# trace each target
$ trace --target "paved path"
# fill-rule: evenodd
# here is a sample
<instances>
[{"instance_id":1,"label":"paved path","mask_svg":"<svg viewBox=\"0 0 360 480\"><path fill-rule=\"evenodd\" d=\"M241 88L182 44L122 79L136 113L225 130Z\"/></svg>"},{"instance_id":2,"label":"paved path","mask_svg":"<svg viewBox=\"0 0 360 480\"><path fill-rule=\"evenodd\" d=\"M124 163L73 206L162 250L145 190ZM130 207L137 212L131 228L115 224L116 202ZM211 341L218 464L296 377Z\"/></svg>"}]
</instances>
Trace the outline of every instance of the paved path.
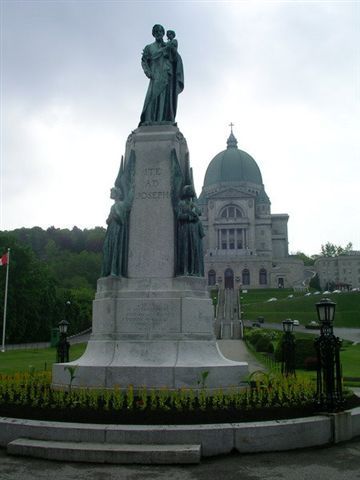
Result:
<instances>
[{"instance_id":1,"label":"paved path","mask_svg":"<svg viewBox=\"0 0 360 480\"><path fill-rule=\"evenodd\" d=\"M329 447L307 449L294 451L256 454L234 454L207 459L203 459L201 465L191 466L133 466L69 463L7 456L5 449L0 449L0 480L65 480L169 480L209 480L209 478L218 480L333 480L360 480L360 436L349 442ZM250 372L263 368L249 352L242 340L220 340L219 346L222 353L230 359L248 361Z\"/></svg>"},{"instance_id":2,"label":"paved path","mask_svg":"<svg viewBox=\"0 0 360 480\"><path fill-rule=\"evenodd\" d=\"M355 343L360 343L360 328L338 328L334 327L334 334L339 337L343 339L351 341ZM294 331L316 335L321 331L318 329L306 329L304 326L300 325L296 327L294 327ZM281 323L272 323L269 322L261 324L262 328L278 330L283 330L283 327ZM244 320L245 326L252 326L252 324L257 322L248 320Z\"/></svg>"},{"instance_id":3,"label":"paved path","mask_svg":"<svg viewBox=\"0 0 360 480\"><path fill-rule=\"evenodd\" d=\"M64 463L35 459L7 456L4 449L0 449L0 480L143 480L147 479L162 480L274 480L360 480L360 436L356 439L339 445L322 448L315 448L286 452L255 454L234 454L202 460L201 465L191 466L134 466Z\"/></svg>"},{"instance_id":4,"label":"paved path","mask_svg":"<svg viewBox=\"0 0 360 480\"><path fill-rule=\"evenodd\" d=\"M265 370L265 368L262 364L258 363L254 356L250 353L246 346L245 342L241 340L218 340L218 344L221 351L224 356L232 360L239 361L246 361L249 365L249 371L250 373L257 370Z\"/></svg>"}]
</instances>

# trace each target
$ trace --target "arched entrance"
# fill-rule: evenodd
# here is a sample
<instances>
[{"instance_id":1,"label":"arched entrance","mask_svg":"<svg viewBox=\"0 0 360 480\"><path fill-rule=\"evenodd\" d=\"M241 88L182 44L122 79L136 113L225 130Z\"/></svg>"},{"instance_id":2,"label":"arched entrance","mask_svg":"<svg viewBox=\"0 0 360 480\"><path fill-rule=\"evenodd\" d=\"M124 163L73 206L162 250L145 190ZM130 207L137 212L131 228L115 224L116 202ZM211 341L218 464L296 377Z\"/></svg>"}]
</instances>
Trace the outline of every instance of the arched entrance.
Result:
<instances>
[{"instance_id":1,"label":"arched entrance","mask_svg":"<svg viewBox=\"0 0 360 480\"><path fill-rule=\"evenodd\" d=\"M211 286L215 286L216 282L216 272L214 270L210 270L208 273L208 285Z\"/></svg>"},{"instance_id":2,"label":"arched entrance","mask_svg":"<svg viewBox=\"0 0 360 480\"><path fill-rule=\"evenodd\" d=\"M250 285L250 272L246 267L242 272L242 284L245 285Z\"/></svg>"},{"instance_id":3,"label":"arched entrance","mask_svg":"<svg viewBox=\"0 0 360 480\"><path fill-rule=\"evenodd\" d=\"M225 289L234 289L234 273L232 269L228 268L227 268L224 273L225 285Z\"/></svg>"},{"instance_id":4,"label":"arched entrance","mask_svg":"<svg viewBox=\"0 0 360 480\"><path fill-rule=\"evenodd\" d=\"M259 272L259 284L262 285L266 285L267 283L267 273L266 269L262 268L261 268Z\"/></svg>"}]
</instances>

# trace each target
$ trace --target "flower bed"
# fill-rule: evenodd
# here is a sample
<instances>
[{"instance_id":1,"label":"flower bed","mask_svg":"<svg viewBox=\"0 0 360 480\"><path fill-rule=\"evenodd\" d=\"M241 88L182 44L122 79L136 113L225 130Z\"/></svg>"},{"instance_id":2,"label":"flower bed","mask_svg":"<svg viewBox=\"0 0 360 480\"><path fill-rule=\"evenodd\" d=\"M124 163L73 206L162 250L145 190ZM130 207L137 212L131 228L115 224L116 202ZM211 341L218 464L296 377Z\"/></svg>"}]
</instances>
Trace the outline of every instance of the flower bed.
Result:
<instances>
[{"instance_id":1,"label":"flower bed","mask_svg":"<svg viewBox=\"0 0 360 480\"><path fill-rule=\"evenodd\" d=\"M0 416L46 420L100 423L137 424L176 424L221 423L292 418L308 416L318 412L314 400L315 392L313 383L305 377L284 377L280 375L264 374L254 379L251 387L242 390L236 389L224 392L220 389L210 393L204 388L193 389L185 388L174 391L165 388L157 389L149 389L143 388L136 392L130 384L124 392L120 387L111 390L101 389L75 389L70 387L66 390L52 390L51 385L51 374L47 372L9 375L0 375ZM344 407L349 408L360 405L360 398L349 396Z\"/></svg>"}]
</instances>

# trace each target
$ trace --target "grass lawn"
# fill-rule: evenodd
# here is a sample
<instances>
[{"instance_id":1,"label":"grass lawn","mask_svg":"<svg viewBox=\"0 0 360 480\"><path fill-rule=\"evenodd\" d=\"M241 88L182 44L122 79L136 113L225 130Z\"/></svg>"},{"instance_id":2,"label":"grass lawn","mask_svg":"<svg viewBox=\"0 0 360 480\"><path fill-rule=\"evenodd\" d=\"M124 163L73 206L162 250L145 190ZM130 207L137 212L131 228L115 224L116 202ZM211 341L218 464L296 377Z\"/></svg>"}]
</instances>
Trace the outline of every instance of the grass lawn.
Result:
<instances>
[{"instance_id":1,"label":"grass lawn","mask_svg":"<svg viewBox=\"0 0 360 480\"><path fill-rule=\"evenodd\" d=\"M348 341L343 340L340 355L340 359L342 367L342 372L344 379L344 385L355 386L360 387L360 344L355 345ZM257 360L265 366L268 370L281 371L281 364L273 361L265 354L255 351L249 344L248 347ZM297 369L297 372L316 380L316 371L310 371ZM296 339L313 337L314 340L317 334L309 334L297 332L295 334Z\"/></svg>"},{"instance_id":2,"label":"grass lawn","mask_svg":"<svg viewBox=\"0 0 360 480\"><path fill-rule=\"evenodd\" d=\"M358 378L360 384L360 344L354 345L348 345L341 351L340 355L343 371L343 377L354 377Z\"/></svg>"},{"instance_id":3,"label":"grass lawn","mask_svg":"<svg viewBox=\"0 0 360 480\"><path fill-rule=\"evenodd\" d=\"M244 313L244 319L255 320L259 316L265 317L265 322L271 322L278 323L287 318L297 319L304 325L308 323L312 320L317 320L316 308L315 304L324 296L320 295L313 295L305 297L303 293L293 292L289 289L268 289L264 290L249 290L247 294L241 293L241 308ZM360 328L360 292L345 292L347 293L325 295L336 303L335 322L335 326L339 327ZM273 297L278 301L270 302L266 301ZM293 298L288 298L289 295L293 295Z\"/></svg>"},{"instance_id":4,"label":"grass lawn","mask_svg":"<svg viewBox=\"0 0 360 480\"><path fill-rule=\"evenodd\" d=\"M29 367L33 367L36 371L51 370L52 364L56 362L56 348L47 348L45 349L11 350L4 353L0 352L0 373L10 374L20 372L28 371ZM85 350L86 344L75 344L70 347L70 360L73 361L80 357Z\"/></svg>"},{"instance_id":5,"label":"grass lawn","mask_svg":"<svg viewBox=\"0 0 360 480\"><path fill-rule=\"evenodd\" d=\"M51 370L53 364L56 360L56 352L55 348L49 348L45 349L16 350L0 353L0 373L5 374L28 371L29 367L33 367L36 371ZM357 379L349 382L352 384L358 384L360 387L360 345L353 345L349 342L343 342L343 347L341 351L341 361L344 377L349 377ZM75 360L81 356L85 350L86 343L71 346L70 351L70 361ZM271 369L275 366L273 362L269 362L263 354L251 350L251 352L257 359L261 363L267 368ZM308 338L310 335L298 332L296 334L296 338ZM300 371L306 375L315 378L317 372ZM280 370L280 364L276 364L276 369Z\"/></svg>"}]
</instances>

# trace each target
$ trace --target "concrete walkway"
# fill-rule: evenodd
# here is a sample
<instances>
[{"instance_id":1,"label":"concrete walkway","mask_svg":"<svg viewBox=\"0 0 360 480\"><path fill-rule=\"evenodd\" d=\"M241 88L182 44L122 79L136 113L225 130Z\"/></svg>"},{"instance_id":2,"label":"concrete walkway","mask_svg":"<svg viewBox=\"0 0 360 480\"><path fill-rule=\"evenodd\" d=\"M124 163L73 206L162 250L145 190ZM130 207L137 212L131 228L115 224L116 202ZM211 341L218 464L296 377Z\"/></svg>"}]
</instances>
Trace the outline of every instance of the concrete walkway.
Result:
<instances>
[{"instance_id":1,"label":"concrete walkway","mask_svg":"<svg viewBox=\"0 0 360 480\"><path fill-rule=\"evenodd\" d=\"M360 480L360 437L351 441L329 447L270 453L254 454L233 454L225 456L203 459L201 464L193 466L169 466L109 465L69 463L7 456L4 449L0 449L0 480L7 480L154 480L207 480L211 479L222 480L333 480Z\"/></svg>"},{"instance_id":2,"label":"concrete walkway","mask_svg":"<svg viewBox=\"0 0 360 480\"><path fill-rule=\"evenodd\" d=\"M360 343L360 328L347 328L343 327L339 328L334 326L334 334L342 339L350 341L354 343ZM306 329L302 324L294 328L295 332L299 332L308 334L319 335L320 330L318 329L312 330L314 329ZM260 325L265 329L271 329L283 331L282 323L274 323L266 322ZM245 320L244 322L245 326L252 326L255 321Z\"/></svg>"},{"instance_id":3,"label":"concrete walkway","mask_svg":"<svg viewBox=\"0 0 360 480\"><path fill-rule=\"evenodd\" d=\"M225 357L235 361L246 361L249 365L249 373L258 370L265 370L265 367L256 360L256 359L247 348L245 342L237 339L238 340L218 340L217 342L219 346L221 352Z\"/></svg>"}]
</instances>

